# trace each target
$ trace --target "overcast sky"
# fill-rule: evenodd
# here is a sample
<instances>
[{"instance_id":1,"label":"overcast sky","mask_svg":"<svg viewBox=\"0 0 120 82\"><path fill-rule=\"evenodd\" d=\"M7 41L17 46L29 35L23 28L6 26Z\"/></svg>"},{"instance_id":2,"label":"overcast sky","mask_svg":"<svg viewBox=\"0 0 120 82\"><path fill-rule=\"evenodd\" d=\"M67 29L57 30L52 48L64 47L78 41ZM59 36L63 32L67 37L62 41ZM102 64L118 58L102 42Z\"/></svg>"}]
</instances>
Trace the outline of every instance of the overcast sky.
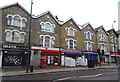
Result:
<instances>
[{"instance_id":1,"label":"overcast sky","mask_svg":"<svg viewBox=\"0 0 120 82\"><path fill-rule=\"evenodd\" d=\"M102 25L104 26L106 30L108 30L112 28L113 21L116 21L116 23L114 23L114 26L115 30L118 30L118 3L120 0L33 0L33 14L38 15L46 11L50 10L53 14L53 15L57 15L59 19L63 21L67 19L72 16L78 24L82 25L88 22L94 27L92 28L94 28L98 27ZM28 12L30 12L30 4L31 0L0 0L0 7L3 6L8 5L12 3L18 2L26 9L27 9Z\"/></svg>"}]
</instances>

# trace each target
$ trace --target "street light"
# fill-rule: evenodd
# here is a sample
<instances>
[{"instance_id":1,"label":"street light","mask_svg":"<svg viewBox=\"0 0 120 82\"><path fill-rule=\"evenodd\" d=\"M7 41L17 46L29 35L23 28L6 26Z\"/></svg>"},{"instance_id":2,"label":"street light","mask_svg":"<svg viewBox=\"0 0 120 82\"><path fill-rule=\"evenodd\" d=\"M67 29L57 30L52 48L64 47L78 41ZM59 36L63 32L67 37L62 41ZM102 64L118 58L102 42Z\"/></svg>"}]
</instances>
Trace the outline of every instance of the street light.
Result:
<instances>
[{"instance_id":1,"label":"street light","mask_svg":"<svg viewBox=\"0 0 120 82\"><path fill-rule=\"evenodd\" d=\"M113 25L116 21L113 21L112 25L112 30L114 26Z\"/></svg>"},{"instance_id":2,"label":"street light","mask_svg":"<svg viewBox=\"0 0 120 82\"><path fill-rule=\"evenodd\" d=\"M117 65L117 54L115 52L115 57L116 67ZM114 28L113 24L117 21L113 21L112 25L112 29L114 29ZM114 53L115 51L115 44L114 46Z\"/></svg>"},{"instance_id":3,"label":"street light","mask_svg":"<svg viewBox=\"0 0 120 82\"><path fill-rule=\"evenodd\" d=\"M28 46L27 53L28 51L27 60L26 73L28 73L30 65L30 56L31 52L30 54L31 48L31 23L32 11L32 7L33 1L31 0L31 4L30 15L30 22L29 29L28 33L29 31L28 36Z\"/></svg>"}]
</instances>

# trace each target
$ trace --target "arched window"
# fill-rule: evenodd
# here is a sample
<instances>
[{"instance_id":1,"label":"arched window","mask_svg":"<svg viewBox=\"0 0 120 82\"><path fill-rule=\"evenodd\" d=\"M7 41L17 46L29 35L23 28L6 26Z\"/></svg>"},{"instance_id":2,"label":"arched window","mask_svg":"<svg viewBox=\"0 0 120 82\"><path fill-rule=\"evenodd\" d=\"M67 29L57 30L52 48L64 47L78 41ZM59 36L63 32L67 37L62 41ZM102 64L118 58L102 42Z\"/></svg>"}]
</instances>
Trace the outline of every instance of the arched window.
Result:
<instances>
[{"instance_id":1,"label":"arched window","mask_svg":"<svg viewBox=\"0 0 120 82\"><path fill-rule=\"evenodd\" d=\"M67 38L65 39L66 43L66 48L69 49L76 49L77 43L76 45L77 41L73 39L69 39Z\"/></svg>"},{"instance_id":2,"label":"arched window","mask_svg":"<svg viewBox=\"0 0 120 82\"><path fill-rule=\"evenodd\" d=\"M67 27L65 28L66 32L66 35L70 36L74 36L75 38L77 30L72 28L73 27Z\"/></svg>"},{"instance_id":3,"label":"arched window","mask_svg":"<svg viewBox=\"0 0 120 82\"><path fill-rule=\"evenodd\" d=\"M93 42L89 41L87 41L85 42L86 48L86 50L92 50L93 48Z\"/></svg>"},{"instance_id":4,"label":"arched window","mask_svg":"<svg viewBox=\"0 0 120 82\"><path fill-rule=\"evenodd\" d=\"M56 39L52 38L51 39L51 47L54 47L54 40Z\"/></svg>"},{"instance_id":5,"label":"arched window","mask_svg":"<svg viewBox=\"0 0 120 82\"><path fill-rule=\"evenodd\" d=\"M20 42L20 33L16 31L13 31L12 34L12 41L15 42Z\"/></svg>"},{"instance_id":6,"label":"arched window","mask_svg":"<svg viewBox=\"0 0 120 82\"><path fill-rule=\"evenodd\" d=\"M20 27L21 25L21 20L19 16L14 16L13 23L14 26Z\"/></svg>"},{"instance_id":7,"label":"arched window","mask_svg":"<svg viewBox=\"0 0 120 82\"><path fill-rule=\"evenodd\" d=\"M73 36L73 32L74 32L72 28L70 28L69 31L69 35L72 36Z\"/></svg>"},{"instance_id":8,"label":"arched window","mask_svg":"<svg viewBox=\"0 0 120 82\"><path fill-rule=\"evenodd\" d=\"M70 45L70 49L73 49L73 40L68 41L71 43L69 43Z\"/></svg>"},{"instance_id":9,"label":"arched window","mask_svg":"<svg viewBox=\"0 0 120 82\"><path fill-rule=\"evenodd\" d=\"M87 32L84 32L85 38L86 40L87 38Z\"/></svg>"},{"instance_id":10,"label":"arched window","mask_svg":"<svg viewBox=\"0 0 120 82\"><path fill-rule=\"evenodd\" d=\"M47 36L45 38L45 47L50 47L50 38L51 37Z\"/></svg>"},{"instance_id":11,"label":"arched window","mask_svg":"<svg viewBox=\"0 0 120 82\"><path fill-rule=\"evenodd\" d=\"M41 27L41 31L52 32L54 32L54 29L55 25L50 23L51 22L42 22L40 23Z\"/></svg>"},{"instance_id":12,"label":"arched window","mask_svg":"<svg viewBox=\"0 0 120 82\"><path fill-rule=\"evenodd\" d=\"M92 40L93 38L93 33L92 33L89 31L85 32L84 31L85 39L89 39Z\"/></svg>"},{"instance_id":13,"label":"arched window","mask_svg":"<svg viewBox=\"0 0 120 82\"><path fill-rule=\"evenodd\" d=\"M26 18L23 17L23 19L21 16L17 15L18 14L11 16L13 15L8 14L10 15L7 15L7 25L10 25L18 27L26 27L26 22L27 22Z\"/></svg>"},{"instance_id":14,"label":"arched window","mask_svg":"<svg viewBox=\"0 0 120 82\"><path fill-rule=\"evenodd\" d=\"M26 20L24 18L22 21L22 27L26 27Z\"/></svg>"},{"instance_id":15,"label":"arched window","mask_svg":"<svg viewBox=\"0 0 120 82\"><path fill-rule=\"evenodd\" d=\"M41 36L40 39L40 46L43 47L43 41L44 43L43 39L44 41L44 36Z\"/></svg>"},{"instance_id":16,"label":"arched window","mask_svg":"<svg viewBox=\"0 0 120 82\"><path fill-rule=\"evenodd\" d=\"M66 43L66 48L69 49L69 40L67 38Z\"/></svg>"},{"instance_id":17,"label":"arched window","mask_svg":"<svg viewBox=\"0 0 120 82\"><path fill-rule=\"evenodd\" d=\"M75 50L77 46L77 42L75 41L74 41L74 48Z\"/></svg>"},{"instance_id":18,"label":"arched window","mask_svg":"<svg viewBox=\"0 0 120 82\"><path fill-rule=\"evenodd\" d=\"M90 39L90 35L91 36L89 31L88 34L88 39Z\"/></svg>"},{"instance_id":19,"label":"arched window","mask_svg":"<svg viewBox=\"0 0 120 82\"><path fill-rule=\"evenodd\" d=\"M24 43L25 39L25 35L26 34L22 33L21 34L20 42L23 43Z\"/></svg>"},{"instance_id":20,"label":"arched window","mask_svg":"<svg viewBox=\"0 0 120 82\"><path fill-rule=\"evenodd\" d=\"M66 29L66 35L69 35L69 31L68 27L64 28Z\"/></svg>"},{"instance_id":21,"label":"arched window","mask_svg":"<svg viewBox=\"0 0 120 82\"><path fill-rule=\"evenodd\" d=\"M88 50L91 50L91 42L88 42Z\"/></svg>"},{"instance_id":22,"label":"arched window","mask_svg":"<svg viewBox=\"0 0 120 82\"><path fill-rule=\"evenodd\" d=\"M74 28L73 35L74 36L76 36L76 32L77 32Z\"/></svg>"},{"instance_id":23,"label":"arched window","mask_svg":"<svg viewBox=\"0 0 120 82\"><path fill-rule=\"evenodd\" d=\"M12 25L12 16L8 16L7 21L7 25Z\"/></svg>"},{"instance_id":24,"label":"arched window","mask_svg":"<svg viewBox=\"0 0 120 82\"><path fill-rule=\"evenodd\" d=\"M10 43L11 39L11 33L12 32L8 31L6 33L6 41L9 41Z\"/></svg>"},{"instance_id":25,"label":"arched window","mask_svg":"<svg viewBox=\"0 0 120 82\"><path fill-rule=\"evenodd\" d=\"M50 23L46 23L45 26L45 31L51 32L49 31L51 31L51 27Z\"/></svg>"}]
</instances>

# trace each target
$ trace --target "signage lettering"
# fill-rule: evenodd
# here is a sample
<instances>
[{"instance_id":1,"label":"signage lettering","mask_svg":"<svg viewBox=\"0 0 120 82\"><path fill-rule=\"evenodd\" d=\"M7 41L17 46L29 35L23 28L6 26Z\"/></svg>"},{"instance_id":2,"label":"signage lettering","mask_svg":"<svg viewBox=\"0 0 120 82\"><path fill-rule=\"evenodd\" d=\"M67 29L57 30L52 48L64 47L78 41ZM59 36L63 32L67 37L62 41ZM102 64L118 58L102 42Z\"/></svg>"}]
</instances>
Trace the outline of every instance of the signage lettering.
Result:
<instances>
[{"instance_id":1,"label":"signage lettering","mask_svg":"<svg viewBox=\"0 0 120 82\"><path fill-rule=\"evenodd\" d=\"M16 46L12 45L3 45L3 48L16 48Z\"/></svg>"}]
</instances>

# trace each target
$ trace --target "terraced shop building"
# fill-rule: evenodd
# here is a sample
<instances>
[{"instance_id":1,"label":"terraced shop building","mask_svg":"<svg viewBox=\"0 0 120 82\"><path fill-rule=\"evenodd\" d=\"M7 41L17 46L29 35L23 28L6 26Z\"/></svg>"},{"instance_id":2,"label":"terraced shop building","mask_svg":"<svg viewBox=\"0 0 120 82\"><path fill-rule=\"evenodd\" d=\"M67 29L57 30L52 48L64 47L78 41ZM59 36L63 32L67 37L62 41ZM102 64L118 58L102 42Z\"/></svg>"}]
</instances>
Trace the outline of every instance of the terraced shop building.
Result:
<instances>
[{"instance_id":1,"label":"terraced shop building","mask_svg":"<svg viewBox=\"0 0 120 82\"><path fill-rule=\"evenodd\" d=\"M54 66L58 65L56 66L60 65L60 54L59 47L60 43L59 45L60 39L59 37L60 33L60 26L59 22L56 18L50 11L47 11L35 17L33 23L34 28L33 29L33 36L32 34L33 41L32 41L33 43L31 47L32 49L32 60L31 60L33 65L37 65L41 66L46 65L56 65Z\"/></svg>"},{"instance_id":2,"label":"terraced shop building","mask_svg":"<svg viewBox=\"0 0 120 82\"><path fill-rule=\"evenodd\" d=\"M21 6L17 3L9 5L8 5L1 8L0 9L0 46L1 44L0 53L0 67L9 66L24 66L26 65L27 51L28 33L29 21L30 17L28 12Z\"/></svg>"}]
</instances>

